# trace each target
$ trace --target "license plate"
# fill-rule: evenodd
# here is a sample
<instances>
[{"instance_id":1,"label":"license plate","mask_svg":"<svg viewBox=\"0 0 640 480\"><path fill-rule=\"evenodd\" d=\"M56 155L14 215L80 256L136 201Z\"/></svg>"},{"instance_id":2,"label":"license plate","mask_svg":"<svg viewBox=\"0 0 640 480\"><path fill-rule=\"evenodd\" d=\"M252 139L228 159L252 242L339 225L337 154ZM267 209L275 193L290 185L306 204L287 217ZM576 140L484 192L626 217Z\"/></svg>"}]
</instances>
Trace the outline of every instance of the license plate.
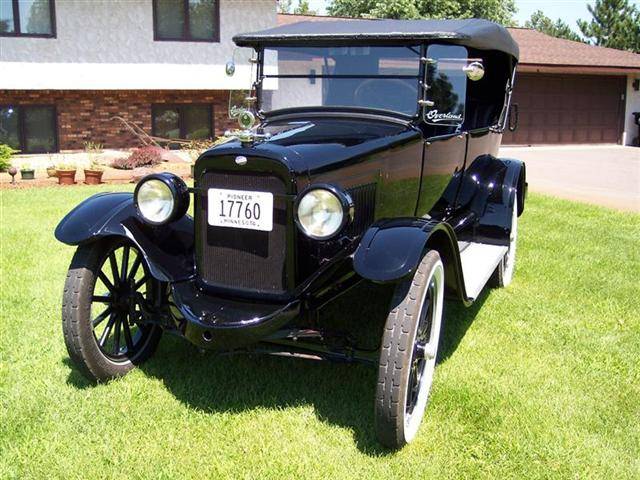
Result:
<instances>
[{"instance_id":1,"label":"license plate","mask_svg":"<svg viewBox=\"0 0 640 480\"><path fill-rule=\"evenodd\" d=\"M273 231L273 194L269 192L264 192L210 188L208 192L208 224L214 226L265 231Z\"/></svg>"}]
</instances>

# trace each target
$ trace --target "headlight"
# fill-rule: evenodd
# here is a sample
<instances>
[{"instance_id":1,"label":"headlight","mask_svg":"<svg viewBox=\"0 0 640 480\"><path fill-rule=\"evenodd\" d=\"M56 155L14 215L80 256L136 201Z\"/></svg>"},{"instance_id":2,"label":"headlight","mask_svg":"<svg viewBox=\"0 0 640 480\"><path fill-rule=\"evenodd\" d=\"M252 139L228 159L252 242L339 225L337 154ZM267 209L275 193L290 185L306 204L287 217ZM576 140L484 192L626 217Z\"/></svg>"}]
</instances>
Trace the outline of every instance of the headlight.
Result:
<instances>
[{"instance_id":1,"label":"headlight","mask_svg":"<svg viewBox=\"0 0 640 480\"><path fill-rule=\"evenodd\" d=\"M316 185L301 193L296 208L296 217L298 225L305 234L314 239L324 240L333 236L341 230L351 218L353 214L353 202L347 194L330 185Z\"/></svg>"},{"instance_id":2,"label":"headlight","mask_svg":"<svg viewBox=\"0 0 640 480\"><path fill-rule=\"evenodd\" d=\"M188 188L182 179L175 175L167 173L153 174L143 178L138 184L134 193L134 202L139 213L143 218L147 222L154 225L159 225L171 222L180 218L186 213L189 203L189 199Z\"/></svg>"}]
</instances>

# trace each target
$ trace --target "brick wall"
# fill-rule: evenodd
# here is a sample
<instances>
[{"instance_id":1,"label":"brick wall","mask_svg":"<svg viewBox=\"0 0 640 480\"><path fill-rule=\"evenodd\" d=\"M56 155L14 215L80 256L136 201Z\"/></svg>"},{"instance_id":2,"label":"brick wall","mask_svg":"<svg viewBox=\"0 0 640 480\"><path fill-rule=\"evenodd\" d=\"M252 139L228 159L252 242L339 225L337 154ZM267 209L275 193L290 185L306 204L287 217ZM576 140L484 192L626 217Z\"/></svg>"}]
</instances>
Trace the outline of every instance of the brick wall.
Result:
<instances>
[{"instance_id":1,"label":"brick wall","mask_svg":"<svg viewBox=\"0 0 640 480\"><path fill-rule=\"evenodd\" d=\"M189 91L173 90L98 91L1 90L0 95L0 105L26 105L30 104L55 105L57 114L59 149L64 150L82 149L85 141L101 142L106 148L126 148L138 146L139 142L124 126L121 122L112 119L115 115L120 116L144 129L146 133L151 134L151 105L163 103L207 103L213 105L214 127L216 135L220 135L227 129L235 127L236 123L229 120L227 115L228 103L228 91Z\"/></svg>"}]
</instances>

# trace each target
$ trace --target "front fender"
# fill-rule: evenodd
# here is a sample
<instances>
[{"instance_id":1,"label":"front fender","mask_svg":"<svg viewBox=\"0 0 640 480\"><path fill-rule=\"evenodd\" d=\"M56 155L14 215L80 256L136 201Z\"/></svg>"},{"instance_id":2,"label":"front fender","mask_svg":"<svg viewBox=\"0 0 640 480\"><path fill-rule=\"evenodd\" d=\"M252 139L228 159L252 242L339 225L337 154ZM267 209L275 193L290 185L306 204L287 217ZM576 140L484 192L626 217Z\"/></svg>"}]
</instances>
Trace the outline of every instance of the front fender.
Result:
<instances>
[{"instance_id":1,"label":"front fender","mask_svg":"<svg viewBox=\"0 0 640 480\"><path fill-rule=\"evenodd\" d=\"M78 205L63 218L55 230L56 240L69 245L82 245L110 236L127 237L139 248L148 264L150 272L156 279L165 282L173 282L190 278L194 275L194 230L193 219L187 215L170 224L154 227L144 222L135 210L132 193L105 193L92 196Z\"/></svg>"},{"instance_id":2,"label":"front fender","mask_svg":"<svg viewBox=\"0 0 640 480\"><path fill-rule=\"evenodd\" d=\"M466 303L467 299L462 280L462 276L459 252L454 231L447 223L419 218L397 218L399 219L382 220L375 223L366 231L354 255L354 269L362 278L381 283L395 282L414 274L426 250L433 249L439 251L445 267L445 283L449 295L456 295Z\"/></svg>"}]
</instances>

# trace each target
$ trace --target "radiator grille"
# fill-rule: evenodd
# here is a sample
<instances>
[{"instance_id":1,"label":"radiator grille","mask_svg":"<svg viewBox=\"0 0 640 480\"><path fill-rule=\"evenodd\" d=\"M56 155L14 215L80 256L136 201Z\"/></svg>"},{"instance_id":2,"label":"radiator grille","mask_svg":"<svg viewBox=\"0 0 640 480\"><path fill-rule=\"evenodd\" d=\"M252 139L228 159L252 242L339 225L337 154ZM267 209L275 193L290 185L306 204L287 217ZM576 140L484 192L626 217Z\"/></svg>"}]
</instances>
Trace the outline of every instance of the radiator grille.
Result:
<instances>
[{"instance_id":1,"label":"radiator grille","mask_svg":"<svg viewBox=\"0 0 640 480\"><path fill-rule=\"evenodd\" d=\"M376 184L372 183L349 188L348 192L354 203L354 218L345 231L348 235L355 236L363 234L367 227L373 223L375 214L375 208Z\"/></svg>"},{"instance_id":2,"label":"radiator grille","mask_svg":"<svg viewBox=\"0 0 640 480\"><path fill-rule=\"evenodd\" d=\"M203 174L199 186L206 190L210 188L225 188L242 190L272 192L274 196L273 230L269 232L252 230L210 226L207 221L207 200L206 193L201 194L200 207L196 213L196 221L199 227L198 240L197 269L202 280L209 285L229 288L254 290L271 293L283 293L286 289L286 199L276 196L285 194L285 186L281 179L271 175L247 172L237 173L208 171Z\"/></svg>"}]
</instances>

